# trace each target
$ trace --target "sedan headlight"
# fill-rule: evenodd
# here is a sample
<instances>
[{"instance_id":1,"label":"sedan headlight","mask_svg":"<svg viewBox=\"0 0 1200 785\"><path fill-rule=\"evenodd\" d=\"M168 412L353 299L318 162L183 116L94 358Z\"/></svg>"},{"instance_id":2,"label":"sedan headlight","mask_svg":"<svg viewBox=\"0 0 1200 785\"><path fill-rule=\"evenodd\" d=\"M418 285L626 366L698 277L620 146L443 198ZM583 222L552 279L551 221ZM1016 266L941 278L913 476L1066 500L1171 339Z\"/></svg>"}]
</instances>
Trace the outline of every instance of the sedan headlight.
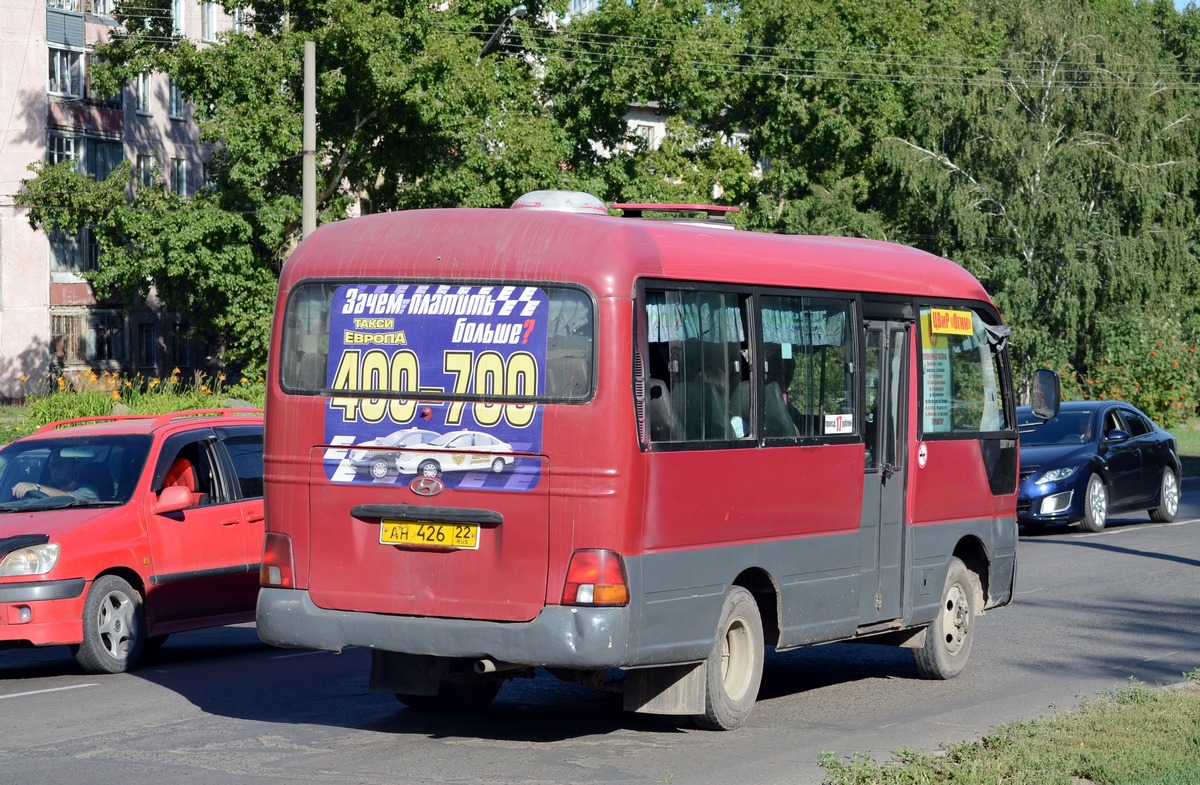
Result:
<instances>
[{"instance_id":1,"label":"sedan headlight","mask_svg":"<svg viewBox=\"0 0 1200 785\"><path fill-rule=\"evenodd\" d=\"M1073 475L1077 470L1078 467L1070 467L1054 469L1045 472L1036 479L1035 484L1058 481L1066 479Z\"/></svg>"},{"instance_id":2,"label":"sedan headlight","mask_svg":"<svg viewBox=\"0 0 1200 785\"><path fill-rule=\"evenodd\" d=\"M0 561L0 577L10 577L43 575L51 571L56 564L60 550L59 543L45 543L38 545L20 548L9 553Z\"/></svg>"}]
</instances>

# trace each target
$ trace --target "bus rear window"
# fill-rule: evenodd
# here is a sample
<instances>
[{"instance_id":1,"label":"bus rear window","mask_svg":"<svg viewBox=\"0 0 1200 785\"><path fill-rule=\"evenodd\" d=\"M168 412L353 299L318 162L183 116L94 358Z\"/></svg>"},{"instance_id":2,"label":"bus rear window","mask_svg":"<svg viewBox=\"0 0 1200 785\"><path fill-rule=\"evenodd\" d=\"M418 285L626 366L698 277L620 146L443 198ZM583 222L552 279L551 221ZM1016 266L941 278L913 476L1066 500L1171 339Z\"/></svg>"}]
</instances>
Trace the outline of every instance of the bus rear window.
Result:
<instances>
[{"instance_id":1,"label":"bus rear window","mask_svg":"<svg viewBox=\"0 0 1200 785\"><path fill-rule=\"evenodd\" d=\"M352 397L412 397L473 400L541 400L580 401L590 398L594 373L594 309L591 297L579 288L510 285L466 286L443 284L344 282L322 281L296 286L286 305L280 360L281 387L289 393L316 394L339 392Z\"/></svg>"}]
</instances>

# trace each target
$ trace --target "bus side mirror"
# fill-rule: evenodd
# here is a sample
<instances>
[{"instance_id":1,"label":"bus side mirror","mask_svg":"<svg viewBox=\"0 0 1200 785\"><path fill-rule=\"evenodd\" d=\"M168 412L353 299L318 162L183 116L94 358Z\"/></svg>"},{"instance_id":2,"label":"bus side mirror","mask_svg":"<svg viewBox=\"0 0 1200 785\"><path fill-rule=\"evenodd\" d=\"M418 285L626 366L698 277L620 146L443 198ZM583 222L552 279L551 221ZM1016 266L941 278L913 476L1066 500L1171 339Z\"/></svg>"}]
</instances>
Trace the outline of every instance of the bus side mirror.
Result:
<instances>
[{"instance_id":1,"label":"bus side mirror","mask_svg":"<svg viewBox=\"0 0 1200 785\"><path fill-rule=\"evenodd\" d=\"M1031 393L1031 406L1032 412L1038 419L1049 420L1056 416L1059 411L1061 400L1060 380L1058 374L1051 370L1042 368L1035 371Z\"/></svg>"}]
</instances>

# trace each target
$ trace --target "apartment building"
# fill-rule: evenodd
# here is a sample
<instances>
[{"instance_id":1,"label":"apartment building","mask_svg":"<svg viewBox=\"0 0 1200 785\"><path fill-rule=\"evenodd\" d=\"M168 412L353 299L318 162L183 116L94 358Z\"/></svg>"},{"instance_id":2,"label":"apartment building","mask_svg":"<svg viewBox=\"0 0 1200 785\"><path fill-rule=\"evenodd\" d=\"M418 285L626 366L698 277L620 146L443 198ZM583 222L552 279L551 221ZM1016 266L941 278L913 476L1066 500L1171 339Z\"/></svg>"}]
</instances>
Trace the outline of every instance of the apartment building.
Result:
<instances>
[{"instance_id":1,"label":"apartment building","mask_svg":"<svg viewBox=\"0 0 1200 785\"><path fill-rule=\"evenodd\" d=\"M113 0L4 0L0 13L0 400L19 398L38 383L65 371L92 369L155 376L207 368L210 348L190 337L190 326L163 310L157 301L126 303L98 298L83 275L101 262L87 229L76 236L49 235L29 227L27 211L14 203L23 179L33 176L27 167L37 161L76 161L80 171L103 179L124 159L132 164L139 187L156 185L187 196L203 185L209 148L201 144L190 107L167 74L144 73L114 96L97 95L90 89L89 68L95 45L107 41L117 23L112 17ZM201 42L211 41L235 24L217 3L173 0L170 11L175 32Z\"/></svg>"}]
</instances>

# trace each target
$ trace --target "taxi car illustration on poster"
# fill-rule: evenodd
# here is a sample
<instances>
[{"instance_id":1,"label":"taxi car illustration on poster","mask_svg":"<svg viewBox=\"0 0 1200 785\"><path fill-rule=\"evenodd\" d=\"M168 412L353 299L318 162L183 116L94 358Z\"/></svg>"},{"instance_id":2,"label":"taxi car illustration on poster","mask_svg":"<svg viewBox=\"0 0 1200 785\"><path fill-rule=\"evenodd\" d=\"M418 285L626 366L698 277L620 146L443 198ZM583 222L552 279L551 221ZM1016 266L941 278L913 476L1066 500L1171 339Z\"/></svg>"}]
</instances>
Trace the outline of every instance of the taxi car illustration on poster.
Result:
<instances>
[{"instance_id":1,"label":"taxi car illustration on poster","mask_svg":"<svg viewBox=\"0 0 1200 785\"><path fill-rule=\"evenodd\" d=\"M512 446L486 433L465 430L448 433L420 446L420 450L400 452L396 460L397 469L404 474L418 474L429 477L434 477L446 472L458 472L476 470L487 470L498 474L514 463Z\"/></svg>"},{"instance_id":2,"label":"taxi car illustration on poster","mask_svg":"<svg viewBox=\"0 0 1200 785\"><path fill-rule=\"evenodd\" d=\"M390 471L398 471L395 452L386 450L371 450L370 447L399 448L414 446L429 442L440 436L439 432L416 428L411 428L395 431L387 435L363 442L350 452L349 461L356 473L364 472L376 479L384 479Z\"/></svg>"}]
</instances>

